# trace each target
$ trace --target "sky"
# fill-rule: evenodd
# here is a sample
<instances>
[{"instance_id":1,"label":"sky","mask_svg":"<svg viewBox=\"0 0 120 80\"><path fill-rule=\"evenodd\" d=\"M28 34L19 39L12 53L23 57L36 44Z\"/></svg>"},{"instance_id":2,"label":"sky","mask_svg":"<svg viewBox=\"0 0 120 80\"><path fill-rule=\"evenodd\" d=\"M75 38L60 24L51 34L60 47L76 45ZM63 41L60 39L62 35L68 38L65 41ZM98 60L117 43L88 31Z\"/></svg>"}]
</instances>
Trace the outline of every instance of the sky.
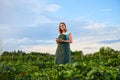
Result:
<instances>
[{"instance_id":1,"label":"sky","mask_svg":"<svg viewBox=\"0 0 120 80\"><path fill-rule=\"evenodd\" d=\"M80 51L82 50L84 54L93 53L100 50L98 49L101 47L110 47L116 50L120 50L119 46L120 44L120 0L0 0L0 51L8 51L21 50L27 52L41 52L46 53L55 54L57 46L55 40L58 36L59 34L58 30L58 26L60 22L65 22L67 26L67 31L71 33L73 38L73 42L70 46L71 50L74 51Z\"/></svg>"}]
</instances>

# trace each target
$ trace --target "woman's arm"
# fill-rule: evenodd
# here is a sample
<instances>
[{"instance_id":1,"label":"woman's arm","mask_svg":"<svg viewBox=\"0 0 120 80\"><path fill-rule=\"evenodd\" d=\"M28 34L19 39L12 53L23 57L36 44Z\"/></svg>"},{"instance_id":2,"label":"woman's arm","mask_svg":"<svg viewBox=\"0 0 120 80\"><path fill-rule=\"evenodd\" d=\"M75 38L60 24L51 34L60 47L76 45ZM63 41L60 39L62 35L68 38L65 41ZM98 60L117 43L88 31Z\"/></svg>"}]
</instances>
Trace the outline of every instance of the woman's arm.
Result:
<instances>
[{"instance_id":1,"label":"woman's arm","mask_svg":"<svg viewBox=\"0 0 120 80\"><path fill-rule=\"evenodd\" d=\"M66 42L71 43L73 42L72 38L72 34L70 33L69 32L68 39L69 40L62 40L62 42Z\"/></svg>"}]
</instances>

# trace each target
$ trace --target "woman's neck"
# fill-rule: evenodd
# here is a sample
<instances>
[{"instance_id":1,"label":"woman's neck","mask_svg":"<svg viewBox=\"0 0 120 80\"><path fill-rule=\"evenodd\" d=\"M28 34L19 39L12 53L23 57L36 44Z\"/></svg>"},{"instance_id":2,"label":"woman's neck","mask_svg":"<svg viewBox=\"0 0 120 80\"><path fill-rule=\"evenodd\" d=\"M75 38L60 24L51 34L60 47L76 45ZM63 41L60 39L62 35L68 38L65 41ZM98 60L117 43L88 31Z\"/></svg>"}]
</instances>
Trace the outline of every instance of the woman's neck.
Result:
<instances>
[{"instance_id":1,"label":"woman's neck","mask_svg":"<svg viewBox=\"0 0 120 80\"><path fill-rule=\"evenodd\" d=\"M62 34L63 34L67 32L63 31Z\"/></svg>"}]
</instances>

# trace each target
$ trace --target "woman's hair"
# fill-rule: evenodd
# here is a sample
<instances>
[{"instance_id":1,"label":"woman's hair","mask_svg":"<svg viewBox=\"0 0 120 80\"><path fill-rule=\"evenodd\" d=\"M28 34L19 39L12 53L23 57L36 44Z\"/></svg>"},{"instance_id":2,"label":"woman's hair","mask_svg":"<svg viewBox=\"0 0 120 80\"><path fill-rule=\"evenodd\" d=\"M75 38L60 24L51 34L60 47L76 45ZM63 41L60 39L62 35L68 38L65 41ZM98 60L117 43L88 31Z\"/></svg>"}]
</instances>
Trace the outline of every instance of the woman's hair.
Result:
<instances>
[{"instance_id":1,"label":"woman's hair","mask_svg":"<svg viewBox=\"0 0 120 80\"><path fill-rule=\"evenodd\" d=\"M66 24L64 22L60 22L59 25L59 32L61 35L63 31L60 29L60 25L63 24L65 27L65 32L67 32Z\"/></svg>"}]
</instances>

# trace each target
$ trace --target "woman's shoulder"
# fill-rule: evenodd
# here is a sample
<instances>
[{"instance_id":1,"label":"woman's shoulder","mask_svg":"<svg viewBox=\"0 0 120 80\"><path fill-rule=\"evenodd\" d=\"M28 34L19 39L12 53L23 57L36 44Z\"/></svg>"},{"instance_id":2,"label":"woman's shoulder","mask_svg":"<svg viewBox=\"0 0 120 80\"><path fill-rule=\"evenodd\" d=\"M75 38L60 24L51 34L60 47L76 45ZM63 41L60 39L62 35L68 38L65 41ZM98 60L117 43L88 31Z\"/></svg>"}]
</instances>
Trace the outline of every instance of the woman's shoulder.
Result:
<instances>
[{"instance_id":1,"label":"woman's shoulder","mask_svg":"<svg viewBox=\"0 0 120 80\"><path fill-rule=\"evenodd\" d=\"M71 34L71 32L66 32L66 36L67 35Z\"/></svg>"}]
</instances>

